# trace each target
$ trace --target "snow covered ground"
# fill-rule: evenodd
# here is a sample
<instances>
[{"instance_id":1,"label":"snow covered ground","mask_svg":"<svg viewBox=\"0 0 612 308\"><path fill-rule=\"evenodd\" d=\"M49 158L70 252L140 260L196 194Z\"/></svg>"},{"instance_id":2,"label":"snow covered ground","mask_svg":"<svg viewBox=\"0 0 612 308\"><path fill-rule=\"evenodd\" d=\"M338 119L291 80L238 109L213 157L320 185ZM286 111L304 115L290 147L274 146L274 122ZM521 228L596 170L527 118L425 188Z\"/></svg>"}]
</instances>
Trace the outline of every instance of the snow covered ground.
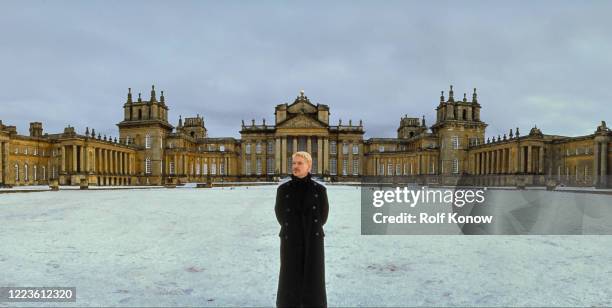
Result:
<instances>
[{"instance_id":1,"label":"snow covered ground","mask_svg":"<svg viewBox=\"0 0 612 308\"><path fill-rule=\"evenodd\" d=\"M64 191L0 195L0 286L77 286L77 303L45 303L53 306L274 306L277 286L279 251L278 225L273 212L275 186L202 189L187 188L167 189ZM360 236L360 193L357 187L329 186L330 216L325 228L326 277L328 306L612 306L612 236ZM40 306L40 303L5 303L0 306Z\"/></svg>"}]
</instances>

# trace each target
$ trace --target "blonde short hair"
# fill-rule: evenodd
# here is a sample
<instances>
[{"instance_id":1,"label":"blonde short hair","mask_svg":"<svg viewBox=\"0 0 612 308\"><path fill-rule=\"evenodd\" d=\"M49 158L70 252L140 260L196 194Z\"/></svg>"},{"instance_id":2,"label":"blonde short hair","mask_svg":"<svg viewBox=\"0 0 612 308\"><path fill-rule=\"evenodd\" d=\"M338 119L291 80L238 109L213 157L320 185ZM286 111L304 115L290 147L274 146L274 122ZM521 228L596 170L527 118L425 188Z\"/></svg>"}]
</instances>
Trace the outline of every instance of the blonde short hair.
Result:
<instances>
[{"instance_id":1,"label":"blonde short hair","mask_svg":"<svg viewBox=\"0 0 612 308\"><path fill-rule=\"evenodd\" d=\"M292 154L292 159L293 159L297 156L301 157L307 161L308 165L312 166L312 159L311 155L307 152L303 151L299 151Z\"/></svg>"}]
</instances>

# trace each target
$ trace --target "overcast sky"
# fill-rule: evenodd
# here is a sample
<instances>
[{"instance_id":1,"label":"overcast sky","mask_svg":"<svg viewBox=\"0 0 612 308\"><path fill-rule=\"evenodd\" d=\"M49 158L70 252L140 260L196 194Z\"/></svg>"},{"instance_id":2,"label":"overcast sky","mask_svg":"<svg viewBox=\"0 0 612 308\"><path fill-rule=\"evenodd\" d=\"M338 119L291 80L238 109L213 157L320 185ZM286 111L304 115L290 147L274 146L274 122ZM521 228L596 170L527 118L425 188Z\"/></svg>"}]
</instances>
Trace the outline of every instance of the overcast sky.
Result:
<instances>
[{"instance_id":1,"label":"overcast sky","mask_svg":"<svg viewBox=\"0 0 612 308\"><path fill-rule=\"evenodd\" d=\"M612 1L422 1L278 2L100 1L0 1L0 119L6 125L16 125L20 134L28 134L29 121L42 121L46 133L57 133L70 124L82 133L87 125L104 134L118 136L117 123L121 121L128 86L148 100L151 85L165 92L171 124L176 125L179 117L203 115L210 137L239 137L241 119L273 122L274 107L280 103L291 103L302 88L313 103L329 104L332 123L363 120L367 137L395 137L401 115L425 116L428 126L433 124L440 93L453 84L456 99L478 87L482 121L488 122L487 137L505 133L518 126L523 134L536 124L545 134L580 135L592 133L601 120L612 122L612 6Z\"/></svg>"}]
</instances>

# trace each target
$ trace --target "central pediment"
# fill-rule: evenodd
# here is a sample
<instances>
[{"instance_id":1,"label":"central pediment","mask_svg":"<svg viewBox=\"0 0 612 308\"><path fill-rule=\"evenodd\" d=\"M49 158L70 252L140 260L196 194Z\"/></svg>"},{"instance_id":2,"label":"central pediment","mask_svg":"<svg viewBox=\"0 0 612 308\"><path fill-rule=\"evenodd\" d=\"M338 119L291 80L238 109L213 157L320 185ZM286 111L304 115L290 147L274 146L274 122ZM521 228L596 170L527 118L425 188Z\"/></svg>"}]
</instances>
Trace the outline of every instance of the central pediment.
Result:
<instances>
[{"instance_id":1,"label":"central pediment","mask_svg":"<svg viewBox=\"0 0 612 308\"><path fill-rule=\"evenodd\" d=\"M305 114L299 114L280 123L275 127L279 128L324 128L327 126L318 120L311 117Z\"/></svg>"}]
</instances>

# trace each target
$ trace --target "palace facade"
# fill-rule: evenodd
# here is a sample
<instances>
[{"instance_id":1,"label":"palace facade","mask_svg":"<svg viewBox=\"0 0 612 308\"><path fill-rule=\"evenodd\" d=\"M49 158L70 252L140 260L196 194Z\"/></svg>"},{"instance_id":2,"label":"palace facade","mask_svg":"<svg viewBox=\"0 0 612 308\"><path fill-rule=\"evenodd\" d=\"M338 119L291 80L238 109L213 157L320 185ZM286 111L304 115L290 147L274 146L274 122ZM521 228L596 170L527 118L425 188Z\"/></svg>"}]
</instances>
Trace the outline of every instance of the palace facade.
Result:
<instances>
[{"instance_id":1,"label":"palace facade","mask_svg":"<svg viewBox=\"0 0 612 308\"><path fill-rule=\"evenodd\" d=\"M603 120L590 135L572 137L544 134L535 126L524 135L516 128L501 136L484 138L487 125L480 117L481 106L475 89L469 101L465 92L462 99L455 100L452 85L446 99L443 91L437 106L435 123L428 127L424 117L400 117L396 138L364 138L365 131L363 121L330 123L329 105L312 103L302 90L293 102L275 106L275 120L271 123L242 122L239 139L228 137L209 137L203 116L180 118L176 127L168 122L168 109L163 92L158 99L153 85L149 100L143 100L140 93L135 101L129 88L123 107L123 119L117 124L120 138L103 136L88 128L81 134L68 125L62 133L51 134L43 133L42 122L30 122L29 135L18 135L15 126L0 125L0 186L46 185L54 179L61 185L78 185L84 181L90 185L162 185L168 183L274 181L291 173L291 154L297 151L308 151L313 157L312 173L328 181L355 182L368 178L436 184L494 185L543 184L548 181L571 186L611 187L612 133Z\"/></svg>"}]
</instances>

